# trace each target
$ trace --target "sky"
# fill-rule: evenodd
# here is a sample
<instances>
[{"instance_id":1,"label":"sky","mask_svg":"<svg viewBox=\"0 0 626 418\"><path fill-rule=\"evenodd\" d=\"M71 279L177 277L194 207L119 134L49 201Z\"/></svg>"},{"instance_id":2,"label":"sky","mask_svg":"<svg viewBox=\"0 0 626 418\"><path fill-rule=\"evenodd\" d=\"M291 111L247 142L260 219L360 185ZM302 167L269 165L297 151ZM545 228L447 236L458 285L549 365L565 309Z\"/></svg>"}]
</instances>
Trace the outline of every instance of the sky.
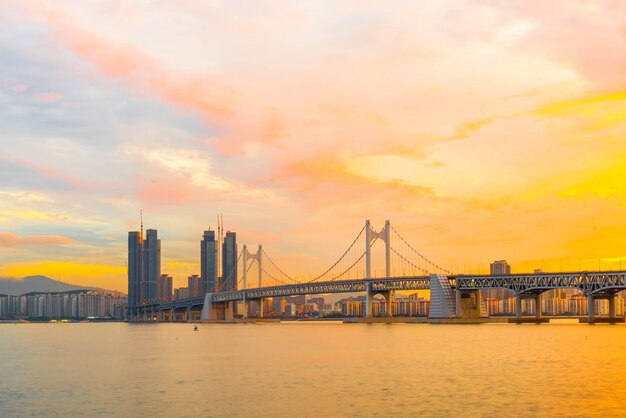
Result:
<instances>
[{"instance_id":1,"label":"sky","mask_svg":"<svg viewBox=\"0 0 626 418\"><path fill-rule=\"evenodd\" d=\"M162 272L174 275L175 286L184 286L187 275L199 273L199 241L205 228L216 228L216 213L223 213L225 228L237 232L239 244L261 245L284 270L303 277L321 272L347 248L368 218L378 231L387 219L415 249L453 272L487 272L490 261L507 259L515 272L619 268L626 255L626 4L612 1L327 1L139 1L25 1L0 3L0 277L16 277L41 274L76 284L122 290L126 289L127 232L140 228L139 209L143 210L144 227L158 229L162 244Z\"/></svg>"}]
</instances>

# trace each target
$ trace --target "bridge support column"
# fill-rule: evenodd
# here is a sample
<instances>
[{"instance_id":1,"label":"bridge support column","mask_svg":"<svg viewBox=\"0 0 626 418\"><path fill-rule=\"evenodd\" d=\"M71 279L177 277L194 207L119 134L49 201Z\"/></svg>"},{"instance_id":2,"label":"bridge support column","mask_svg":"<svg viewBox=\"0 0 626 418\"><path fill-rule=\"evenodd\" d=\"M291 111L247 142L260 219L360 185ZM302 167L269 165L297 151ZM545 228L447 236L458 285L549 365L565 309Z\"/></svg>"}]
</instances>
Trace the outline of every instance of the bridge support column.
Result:
<instances>
[{"instance_id":1,"label":"bridge support column","mask_svg":"<svg viewBox=\"0 0 626 418\"><path fill-rule=\"evenodd\" d=\"M243 294L242 307L242 317L243 319L247 319L248 317L248 302L246 297L246 293L244 290Z\"/></svg>"},{"instance_id":2,"label":"bridge support column","mask_svg":"<svg viewBox=\"0 0 626 418\"><path fill-rule=\"evenodd\" d=\"M224 320L231 321L234 319L234 312L235 302L228 302L224 304Z\"/></svg>"},{"instance_id":3,"label":"bridge support column","mask_svg":"<svg viewBox=\"0 0 626 418\"><path fill-rule=\"evenodd\" d=\"M192 318L191 306L187 306L186 315L186 320L187 322L191 322Z\"/></svg>"},{"instance_id":4,"label":"bridge support column","mask_svg":"<svg viewBox=\"0 0 626 418\"><path fill-rule=\"evenodd\" d=\"M391 246L390 239L390 221L386 219L385 224L384 230L385 252L385 268L386 278L390 278L391 256L390 250Z\"/></svg>"},{"instance_id":5,"label":"bridge support column","mask_svg":"<svg viewBox=\"0 0 626 418\"><path fill-rule=\"evenodd\" d=\"M591 323L594 317L594 299L592 294L588 294L587 297L587 306L589 323Z\"/></svg>"},{"instance_id":6,"label":"bridge support column","mask_svg":"<svg viewBox=\"0 0 626 418\"><path fill-rule=\"evenodd\" d=\"M613 294L608 296L608 300L609 308L608 314L609 318L614 318L616 317L615 312L615 294Z\"/></svg>"},{"instance_id":7,"label":"bridge support column","mask_svg":"<svg viewBox=\"0 0 626 418\"><path fill-rule=\"evenodd\" d=\"M371 237L371 231L370 222L368 218L365 223L365 237L366 243L365 254L366 270L365 275L365 279L371 279L371 255L370 251Z\"/></svg>"},{"instance_id":8,"label":"bridge support column","mask_svg":"<svg viewBox=\"0 0 626 418\"><path fill-rule=\"evenodd\" d=\"M154 309L152 306L150 309L150 321L152 322L154 319Z\"/></svg>"},{"instance_id":9,"label":"bridge support column","mask_svg":"<svg viewBox=\"0 0 626 418\"><path fill-rule=\"evenodd\" d=\"M365 317L369 318L370 316L371 318L371 283L367 281L366 286L366 291L365 312Z\"/></svg>"},{"instance_id":10,"label":"bridge support column","mask_svg":"<svg viewBox=\"0 0 626 418\"><path fill-rule=\"evenodd\" d=\"M456 287L455 296L455 315L458 319L462 316L461 311L461 292L462 291L457 288Z\"/></svg>"},{"instance_id":11,"label":"bridge support column","mask_svg":"<svg viewBox=\"0 0 626 418\"><path fill-rule=\"evenodd\" d=\"M387 307L386 316L388 317L392 317L393 315L393 291L391 290L384 294L387 303Z\"/></svg>"},{"instance_id":12,"label":"bridge support column","mask_svg":"<svg viewBox=\"0 0 626 418\"><path fill-rule=\"evenodd\" d=\"M264 318L264 300L265 299L261 298L259 299L258 300L258 317L260 318Z\"/></svg>"},{"instance_id":13,"label":"bridge support column","mask_svg":"<svg viewBox=\"0 0 626 418\"><path fill-rule=\"evenodd\" d=\"M535 302L535 315L536 319L541 319L542 315L542 299L541 294L539 294L534 297Z\"/></svg>"},{"instance_id":14,"label":"bridge support column","mask_svg":"<svg viewBox=\"0 0 626 418\"><path fill-rule=\"evenodd\" d=\"M521 299L522 299L520 294L516 294L515 299L515 311L516 319L519 321L521 318L521 313L522 315L521 308Z\"/></svg>"}]
</instances>

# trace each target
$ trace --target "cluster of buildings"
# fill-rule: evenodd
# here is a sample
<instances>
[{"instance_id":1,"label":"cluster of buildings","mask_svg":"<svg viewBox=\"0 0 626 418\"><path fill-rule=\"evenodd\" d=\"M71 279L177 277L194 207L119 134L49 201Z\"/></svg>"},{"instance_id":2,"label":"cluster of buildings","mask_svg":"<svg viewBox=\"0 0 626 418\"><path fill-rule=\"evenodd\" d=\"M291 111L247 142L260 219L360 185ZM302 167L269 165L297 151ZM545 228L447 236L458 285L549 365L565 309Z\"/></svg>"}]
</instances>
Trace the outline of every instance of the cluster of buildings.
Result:
<instances>
[{"instance_id":1,"label":"cluster of buildings","mask_svg":"<svg viewBox=\"0 0 626 418\"><path fill-rule=\"evenodd\" d=\"M416 294L407 295L396 294L395 298L392 302L392 312L394 316L404 316L409 317L428 316L430 301ZM365 316L366 310L366 300L365 296L359 296L342 299L335 304L335 311L345 317L360 316ZM387 311L387 306L388 302L383 299L379 299L375 297L371 302L371 316L384 316Z\"/></svg>"},{"instance_id":2,"label":"cluster of buildings","mask_svg":"<svg viewBox=\"0 0 626 418\"><path fill-rule=\"evenodd\" d=\"M556 316L586 316L588 313L588 307L587 298L579 293L571 290L563 290L559 289L546 292L542 295L541 306L541 311L542 315ZM502 299L494 298L485 298L484 301L489 316L506 316L515 315L515 297L507 297ZM608 300L600 299L595 299L593 309L596 316L608 315L609 311L609 304ZM534 301L529 299L521 299L521 309L522 315L536 315L536 307ZM615 315L620 316L624 316L624 299L619 296L615 296Z\"/></svg>"},{"instance_id":3,"label":"cluster of buildings","mask_svg":"<svg viewBox=\"0 0 626 418\"><path fill-rule=\"evenodd\" d=\"M578 291L571 289L553 289L543 293L541 301L541 315L558 316L586 316L588 312L587 298L582 295ZM508 316L516 314L515 299L513 292L503 289L494 289L481 292L489 316ZM498 260L490 264L490 275L511 275L511 266L504 260ZM608 315L609 309L609 300L595 299L593 309L596 316ZM535 315L537 307L532 299L521 299L521 306L522 315ZM619 296L615 296L615 315L624 316L624 299ZM541 273L541 270L535 270L535 273Z\"/></svg>"},{"instance_id":4,"label":"cluster of buildings","mask_svg":"<svg viewBox=\"0 0 626 418\"><path fill-rule=\"evenodd\" d=\"M199 275L188 276L188 287L173 289L173 279L171 275L161 273L161 243L156 229L147 229L144 236L143 228L139 231L130 231L128 235L128 302L131 307L147 303L167 301L174 299L183 299L201 296L210 292L235 290L237 286L237 246L236 233L228 231L223 234L223 229L220 225L217 232L210 230L204 231L200 244L200 250L201 270Z\"/></svg>"},{"instance_id":5,"label":"cluster of buildings","mask_svg":"<svg viewBox=\"0 0 626 418\"><path fill-rule=\"evenodd\" d=\"M124 319L128 301L126 295L118 292L109 292L99 290L95 291L73 291L57 293L33 293L15 296L9 295L0 295L0 319L82 319L99 318Z\"/></svg>"}]
</instances>

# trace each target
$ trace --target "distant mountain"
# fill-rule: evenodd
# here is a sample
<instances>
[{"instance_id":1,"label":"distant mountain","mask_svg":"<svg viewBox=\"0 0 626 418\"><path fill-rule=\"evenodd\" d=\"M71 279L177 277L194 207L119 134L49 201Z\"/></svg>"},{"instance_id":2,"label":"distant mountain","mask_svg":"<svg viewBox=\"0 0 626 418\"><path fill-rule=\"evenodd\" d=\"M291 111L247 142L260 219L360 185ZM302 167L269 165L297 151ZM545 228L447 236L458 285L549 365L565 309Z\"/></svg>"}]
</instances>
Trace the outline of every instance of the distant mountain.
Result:
<instances>
[{"instance_id":1,"label":"distant mountain","mask_svg":"<svg viewBox=\"0 0 626 418\"><path fill-rule=\"evenodd\" d=\"M20 279L0 278L0 294L15 295L19 295L33 292L52 293L79 290L96 290L97 288L72 285L70 284L55 280L45 276L30 276Z\"/></svg>"}]
</instances>

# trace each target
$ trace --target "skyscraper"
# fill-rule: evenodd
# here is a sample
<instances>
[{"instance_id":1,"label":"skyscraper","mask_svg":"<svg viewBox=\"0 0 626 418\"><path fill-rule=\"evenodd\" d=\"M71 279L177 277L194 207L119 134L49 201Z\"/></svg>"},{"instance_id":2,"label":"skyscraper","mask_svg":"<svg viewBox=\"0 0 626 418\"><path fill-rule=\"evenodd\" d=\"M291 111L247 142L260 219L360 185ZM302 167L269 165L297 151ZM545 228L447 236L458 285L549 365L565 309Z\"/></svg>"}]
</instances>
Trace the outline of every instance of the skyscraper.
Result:
<instances>
[{"instance_id":1,"label":"skyscraper","mask_svg":"<svg viewBox=\"0 0 626 418\"><path fill-rule=\"evenodd\" d=\"M238 255L236 239L236 232L226 232L222 246L222 276L219 288L219 291L237 290L237 256Z\"/></svg>"},{"instance_id":2,"label":"skyscraper","mask_svg":"<svg viewBox=\"0 0 626 418\"><path fill-rule=\"evenodd\" d=\"M200 247L201 253L201 294L215 292L217 273L218 269L217 250L217 246L218 244L215 239L215 232L210 230L204 231L204 232Z\"/></svg>"},{"instance_id":3,"label":"skyscraper","mask_svg":"<svg viewBox=\"0 0 626 418\"><path fill-rule=\"evenodd\" d=\"M128 304L130 308L138 304L141 299L142 266L142 247L143 249L142 233L138 231L130 231L128 234L128 263L127 267L128 271Z\"/></svg>"},{"instance_id":4,"label":"skyscraper","mask_svg":"<svg viewBox=\"0 0 626 418\"><path fill-rule=\"evenodd\" d=\"M153 229L148 229L146 232L146 238L143 243L143 250L142 254L143 262L143 270L142 300L150 301L151 300L156 300L157 296L157 280L160 276L161 272L160 259L160 241L157 236L157 230Z\"/></svg>"}]
</instances>

